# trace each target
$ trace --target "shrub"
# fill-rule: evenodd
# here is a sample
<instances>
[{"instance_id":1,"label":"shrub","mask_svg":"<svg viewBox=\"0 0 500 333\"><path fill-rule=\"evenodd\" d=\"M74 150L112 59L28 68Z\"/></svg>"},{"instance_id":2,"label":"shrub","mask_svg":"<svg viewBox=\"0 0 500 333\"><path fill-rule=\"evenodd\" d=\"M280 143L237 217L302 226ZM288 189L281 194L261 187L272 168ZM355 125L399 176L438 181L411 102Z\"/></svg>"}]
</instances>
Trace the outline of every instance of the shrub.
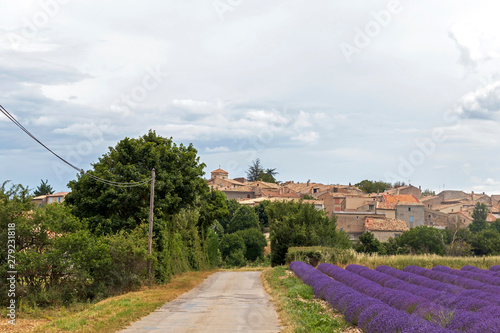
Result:
<instances>
[{"instance_id":1,"label":"shrub","mask_svg":"<svg viewBox=\"0 0 500 333\"><path fill-rule=\"evenodd\" d=\"M233 260L237 255L238 259L240 255L235 253L240 251L244 261L244 254L246 250L245 244L243 238L237 232L232 234L225 234L220 244L220 249L222 257L224 261L228 258L233 254Z\"/></svg>"},{"instance_id":2,"label":"shrub","mask_svg":"<svg viewBox=\"0 0 500 333\"><path fill-rule=\"evenodd\" d=\"M254 261L258 258L263 258L264 249L267 244L267 240L260 230L252 228L252 229L241 230L236 233L241 236L244 242L246 249L244 253L245 259L249 261Z\"/></svg>"}]
</instances>

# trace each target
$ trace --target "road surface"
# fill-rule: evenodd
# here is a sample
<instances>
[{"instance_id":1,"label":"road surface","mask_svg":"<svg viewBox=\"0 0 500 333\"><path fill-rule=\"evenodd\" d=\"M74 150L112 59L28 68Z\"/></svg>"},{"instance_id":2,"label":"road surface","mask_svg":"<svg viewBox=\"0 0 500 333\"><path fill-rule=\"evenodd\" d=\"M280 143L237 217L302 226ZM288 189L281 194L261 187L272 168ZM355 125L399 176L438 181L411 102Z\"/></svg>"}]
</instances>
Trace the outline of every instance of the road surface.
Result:
<instances>
[{"instance_id":1,"label":"road surface","mask_svg":"<svg viewBox=\"0 0 500 333\"><path fill-rule=\"evenodd\" d=\"M171 302L167 303L156 311L136 322L120 332L124 333L163 332L185 333L190 332L215 332L219 333L234 332L280 332L276 311L260 281L260 272L217 272L204 281L201 285Z\"/></svg>"}]
</instances>

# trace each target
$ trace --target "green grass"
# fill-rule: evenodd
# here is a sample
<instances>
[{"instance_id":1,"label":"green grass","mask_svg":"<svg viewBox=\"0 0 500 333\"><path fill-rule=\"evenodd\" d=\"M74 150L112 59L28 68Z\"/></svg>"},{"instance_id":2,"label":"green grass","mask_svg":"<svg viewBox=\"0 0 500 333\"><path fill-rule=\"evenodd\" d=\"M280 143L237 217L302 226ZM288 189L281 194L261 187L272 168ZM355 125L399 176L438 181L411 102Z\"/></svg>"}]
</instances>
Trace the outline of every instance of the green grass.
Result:
<instances>
[{"instance_id":1,"label":"green grass","mask_svg":"<svg viewBox=\"0 0 500 333\"><path fill-rule=\"evenodd\" d=\"M314 297L313 289L305 284L283 266L265 269L262 275L262 280L265 287L268 292L273 298L282 326L286 326L284 332L341 332L350 326L344 321L342 316L334 312L326 302L319 300Z\"/></svg>"}]
</instances>

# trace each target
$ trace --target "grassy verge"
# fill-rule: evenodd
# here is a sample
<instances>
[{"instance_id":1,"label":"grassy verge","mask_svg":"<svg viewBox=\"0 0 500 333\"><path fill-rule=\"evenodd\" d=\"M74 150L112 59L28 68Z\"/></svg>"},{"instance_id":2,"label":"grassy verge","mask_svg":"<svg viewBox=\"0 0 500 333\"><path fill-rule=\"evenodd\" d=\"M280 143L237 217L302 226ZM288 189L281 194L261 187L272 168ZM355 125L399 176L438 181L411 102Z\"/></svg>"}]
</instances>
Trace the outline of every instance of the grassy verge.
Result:
<instances>
[{"instance_id":1,"label":"grassy verge","mask_svg":"<svg viewBox=\"0 0 500 333\"><path fill-rule=\"evenodd\" d=\"M83 332L87 333L96 332L115 332L123 328L154 311L165 303L174 299L195 287L205 280L208 276L216 271L189 272L175 277L167 284L145 288L141 290L110 298L94 304L77 304L69 308L47 309L33 309L29 312L23 314L22 319L16 322L15 326L8 324L6 319L0 320L0 332Z\"/></svg>"},{"instance_id":2,"label":"grassy verge","mask_svg":"<svg viewBox=\"0 0 500 333\"><path fill-rule=\"evenodd\" d=\"M351 328L344 320L342 316L334 312L326 302L314 298L313 289L305 284L291 272L287 271L284 266L279 266L274 268L266 268L263 272L261 278L265 288L272 298L279 316L281 323L285 328L282 332L345 332Z\"/></svg>"}]
</instances>

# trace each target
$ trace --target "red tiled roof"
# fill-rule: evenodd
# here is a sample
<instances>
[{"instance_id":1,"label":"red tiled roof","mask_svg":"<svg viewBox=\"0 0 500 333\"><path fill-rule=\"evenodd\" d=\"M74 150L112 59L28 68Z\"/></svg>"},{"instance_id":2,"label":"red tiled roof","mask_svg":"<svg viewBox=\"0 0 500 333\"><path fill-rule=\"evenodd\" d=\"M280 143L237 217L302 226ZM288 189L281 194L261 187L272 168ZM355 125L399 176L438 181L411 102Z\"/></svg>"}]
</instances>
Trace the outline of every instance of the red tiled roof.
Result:
<instances>
[{"instance_id":1,"label":"red tiled roof","mask_svg":"<svg viewBox=\"0 0 500 333\"><path fill-rule=\"evenodd\" d=\"M419 203L419 200L413 195L383 195L384 199L385 202L390 203L396 203L400 202L401 203L412 202Z\"/></svg>"},{"instance_id":2,"label":"red tiled roof","mask_svg":"<svg viewBox=\"0 0 500 333\"><path fill-rule=\"evenodd\" d=\"M379 218L365 217L365 227L367 230L376 231L408 231L409 229L405 221L396 219L388 218Z\"/></svg>"},{"instance_id":3,"label":"red tiled roof","mask_svg":"<svg viewBox=\"0 0 500 333\"><path fill-rule=\"evenodd\" d=\"M279 193L278 191L266 190L262 190L261 192L263 196L270 197L277 197L296 198L300 198L300 197L297 193L293 192L287 193Z\"/></svg>"},{"instance_id":4,"label":"red tiled roof","mask_svg":"<svg viewBox=\"0 0 500 333\"><path fill-rule=\"evenodd\" d=\"M219 168L215 170L210 173L222 173L227 174L229 173L225 171Z\"/></svg>"},{"instance_id":5,"label":"red tiled roof","mask_svg":"<svg viewBox=\"0 0 500 333\"><path fill-rule=\"evenodd\" d=\"M377 209L396 209L396 203L381 202L377 202Z\"/></svg>"},{"instance_id":6,"label":"red tiled roof","mask_svg":"<svg viewBox=\"0 0 500 333\"><path fill-rule=\"evenodd\" d=\"M495 222L497 218L493 215L494 214L489 213L486 219L487 222Z\"/></svg>"}]
</instances>

